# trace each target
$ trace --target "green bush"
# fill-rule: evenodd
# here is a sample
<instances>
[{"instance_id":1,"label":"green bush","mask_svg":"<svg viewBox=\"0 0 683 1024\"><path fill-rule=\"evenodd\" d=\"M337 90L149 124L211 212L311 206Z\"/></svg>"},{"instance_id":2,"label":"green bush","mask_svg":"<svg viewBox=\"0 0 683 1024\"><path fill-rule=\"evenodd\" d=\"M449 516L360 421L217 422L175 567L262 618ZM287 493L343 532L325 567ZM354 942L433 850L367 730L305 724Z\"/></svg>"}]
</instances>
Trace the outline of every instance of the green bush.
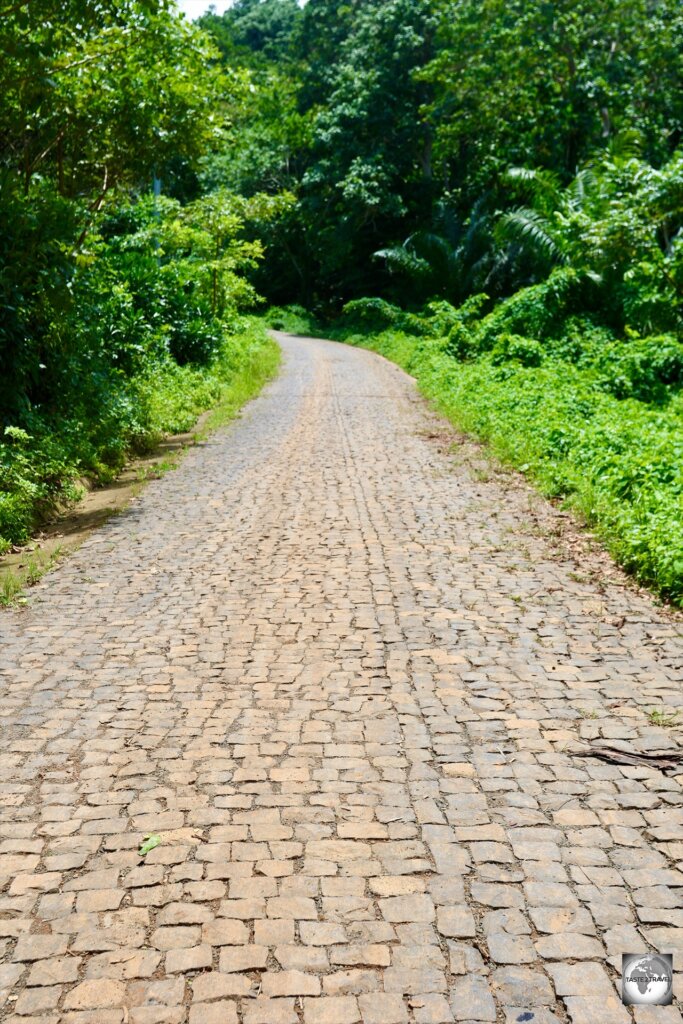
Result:
<instances>
[{"instance_id":1,"label":"green bush","mask_svg":"<svg viewBox=\"0 0 683 1024\"><path fill-rule=\"evenodd\" d=\"M405 330L415 335L436 336L444 333L443 327L452 322L451 315L455 313L455 308L445 301L428 305L424 311L424 315L418 316L404 310L380 298L372 297L350 301L343 308L343 321L349 329L357 329L367 331L378 331L386 329Z\"/></svg>"},{"instance_id":2,"label":"green bush","mask_svg":"<svg viewBox=\"0 0 683 1024\"><path fill-rule=\"evenodd\" d=\"M72 253L57 230L73 230L71 206L46 185L27 198L0 189L0 211L9 223L5 237L17 244L23 232L41 273L25 275L15 260L0 297L16 314L0 321L0 396L0 549L25 542L34 527L59 504L76 497L80 476L105 482L118 472L131 452L150 447L164 434L187 431L202 411L217 403L227 383L254 372L253 361L269 344L262 326L249 325L238 312L259 300L245 276L262 254L261 242L245 240L246 201L220 190L182 206L171 198L144 196L133 202L119 201L93 223L84 250ZM270 200L250 199L266 218Z\"/></svg>"},{"instance_id":3,"label":"green bush","mask_svg":"<svg viewBox=\"0 0 683 1024\"><path fill-rule=\"evenodd\" d=\"M540 366L544 358L544 348L538 341L513 334L501 334L491 352L491 365L498 366L507 362L516 361L526 367L535 367Z\"/></svg>"},{"instance_id":4,"label":"green bush","mask_svg":"<svg viewBox=\"0 0 683 1024\"><path fill-rule=\"evenodd\" d=\"M600 386L607 392L618 398L634 398L647 403L658 403L667 400L672 391L679 389L683 384L683 346L673 336L661 336L615 343L601 348L597 354L594 365L599 375Z\"/></svg>"},{"instance_id":5,"label":"green bush","mask_svg":"<svg viewBox=\"0 0 683 1024\"><path fill-rule=\"evenodd\" d=\"M344 307L343 313L346 321L351 326L355 326L371 330L383 330L396 325L403 315L403 310L381 298L364 298L348 302Z\"/></svg>"},{"instance_id":6,"label":"green bush","mask_svg":"<svg viewBox=\"0 0 683 1024\"><path fill-rule=\"evenodd\" d=\"M266 315L266 324L272 329L302 335L309 335L315 333L315 322L310 313L299 305L289 305L284 307L271 307Z\"/></svg>"}]
</instances>

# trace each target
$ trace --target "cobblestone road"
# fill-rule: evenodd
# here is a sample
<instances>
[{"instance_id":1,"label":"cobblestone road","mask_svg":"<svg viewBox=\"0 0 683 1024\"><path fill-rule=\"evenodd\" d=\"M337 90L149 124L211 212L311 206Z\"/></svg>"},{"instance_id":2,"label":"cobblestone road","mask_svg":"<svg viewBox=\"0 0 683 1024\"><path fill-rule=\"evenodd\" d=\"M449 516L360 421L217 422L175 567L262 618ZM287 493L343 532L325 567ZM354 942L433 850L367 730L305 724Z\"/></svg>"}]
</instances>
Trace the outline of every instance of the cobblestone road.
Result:
<instances>
[{"instance_id":1,"label":"cobblestone road","mask_svg":"<svg viewBox=\"0 0 683 1024\"><path fill-rule=\"evenodd\" d=\"M475 471L437 439L445 429L425 408L408 377L370 353L328 343L284 338L285 370L235 425L211 438L37 587L29 609L0 617L2 700L0 894L2 1020L46 1024L403 1024L444 1024L452 1021L602 1024L681 1021L677 1007L625 1009L615 988L621 952L677 950L683 968L681 776L574 757L578 738L620 740L650 748L674 745L677 732L649 721L647 710L682 705L678 630L650 600L612 581L602 588L582 575L584 567L558 555L534 516L528 489ZM137 847L152 832L164 841L142 860Z\"/></svg>"}]
</instances>

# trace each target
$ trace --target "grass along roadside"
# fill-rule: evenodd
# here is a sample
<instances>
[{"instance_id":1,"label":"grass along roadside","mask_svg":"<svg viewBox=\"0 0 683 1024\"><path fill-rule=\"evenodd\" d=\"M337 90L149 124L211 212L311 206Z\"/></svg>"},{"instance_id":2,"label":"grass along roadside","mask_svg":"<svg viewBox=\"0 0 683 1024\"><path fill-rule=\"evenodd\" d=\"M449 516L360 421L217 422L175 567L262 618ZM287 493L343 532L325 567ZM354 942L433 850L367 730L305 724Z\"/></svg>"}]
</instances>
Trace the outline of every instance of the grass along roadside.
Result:
<instances>
[{"instance_id":1,"label":"grass along roadside","mask_svg":"<svg viewBox=\"0 0 683 1024\"><path fill-rule=\"evenodd\" d=\"M249 350L235 373L221 384L218 399L214 405L199 416L191 430L163 437L151 451L128 462L119 474L99 485L83 487L81 499L59 510L26 545L18 546L0 557L0 608L20 606L27 603L26 591L80 545L90 533L112 516L124 511L131 501L150 483L176 468L187 450L236 418L245 404L255 397L277 373L281 356L279 346L269 337L264 337L259 345Z\"/></svg>"},{"instance_id":2,"label":"grass along roadside","mask_svg":"<svg viewBox=\"0 0 683 1024\"><path fill-rule=\"evenodd\" d=\"M46 548L37 547L31 550L19 564L18 569L10 566L4 568L0 574L0 607L10 607L14 605L26 603L25 590L36 583L59 562L64 553L64 549L60 543L54 546L50 545Z\"/></svg>"},{"instance_id":3,"label":"grass along roadside","mask_svg":"<svg viewBox=\"0 0 683 1024\"><path fill-rule=\"evenodd\" d=\"M662 598L683 607L683 506L680 488L681 460L683 456L683 403L679 394L661 408L631 399L621 400L599 391L591 374L558 360L549 360L541 366L528 367L513 361L498 366L489 354L468 362L460 362L444 354L440 340L387 331L373 336L333 330L332 336L373 350L398 364L416 378L421 391L456 427L484 442L502 463L522 472L547 497L559 499L587 525L620 565Z\"/></svg>"},{"instance_id":4,"label":"grass along roadside","mask_svg":"<svg viewBox=\"0 0 683 1024\"><path fill-rule=\"evenodd\" d=\"M268 381L275 377L279 368L282 353L276 342L268 335L261 348L248 354L240 371L232 380L223 387L220 399L213 408L209 409L198 425L197 438L202 439L214 431L223 427L233 420L243 406L257 395Z\"/></svg>"}]
</instances>

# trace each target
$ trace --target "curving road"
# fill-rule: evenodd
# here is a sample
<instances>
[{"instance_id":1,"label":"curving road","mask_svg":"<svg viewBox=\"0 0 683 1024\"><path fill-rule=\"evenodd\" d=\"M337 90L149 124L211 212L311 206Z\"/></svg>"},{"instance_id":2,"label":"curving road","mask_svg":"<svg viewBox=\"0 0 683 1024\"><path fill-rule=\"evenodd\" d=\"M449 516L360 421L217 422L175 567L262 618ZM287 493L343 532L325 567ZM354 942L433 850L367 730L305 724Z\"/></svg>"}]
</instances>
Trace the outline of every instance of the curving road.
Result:
<instances>
[{"instance_id":1,"label":"curving road","mask_svg":"<svg viewBox=\"0 0 683 1024\"><path fill-rule=\"evenodd\" d=\"M682 950L683 776L575 757L580 740L599 739L652 749L674 746L680 732L651 722L647 710L683 705L679 627L613 572L604 581L556 547L559 514L512 479L489 470L425 407L409 377L375 355L325 341L278 336L286 354L282 373L235 423L195 450L36 588L29 609L0 616L1 702L0 988L2 1021L68 1024L441 1024L452 1021L614 1024L632 1020L616 989L623 952ZM655 1017L636 1009L635 1021L681 1022L675 1005ZM142 860L137 847L152 833L162 842Z\"/></svg>"}]
</instances>

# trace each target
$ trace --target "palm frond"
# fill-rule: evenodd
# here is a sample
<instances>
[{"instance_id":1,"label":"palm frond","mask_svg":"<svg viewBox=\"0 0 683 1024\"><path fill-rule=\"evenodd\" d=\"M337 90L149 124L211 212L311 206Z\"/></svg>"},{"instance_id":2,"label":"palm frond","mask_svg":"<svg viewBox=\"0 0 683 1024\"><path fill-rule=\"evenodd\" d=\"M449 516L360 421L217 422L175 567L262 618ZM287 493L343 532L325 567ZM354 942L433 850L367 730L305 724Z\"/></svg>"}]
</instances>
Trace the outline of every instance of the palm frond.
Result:
<instances>
[{"instance_id":1,"label":"palm frond","mask_svg":"<svg viewBox=\"0 0 683 1024\"><path fill-rule=\"evenodd\" d=\"M413 277L422 277L430 273L431 267L427 260L419 257L404 245L382 249L373 253L373 257L385 260L390 270L397 272L403 272Z\"/></svg>"},{"instance_id":2,"label":"palm frond","mask_svg":"<svg viewBox=\"0 0 683 1024\"><path fill-rule=\"evenodd\" d=\"M510 180L527 186L527 191L535 204L545 209L551 209L556 206L562 193L561 181L555 173L546 169L533 169L521 167L510 167L506 173L506 177Z\"/></svg>"},{"instance_id":3,"label":"palm frond","mask_svg":"<svg viewBox=\"0 0 683 1024\"><path fill-rule=\"evenodd\" d=\"M626 161L640 158L642 154L644 144L642 134L635 129L627 129L620 132L611 138L607 147L607 152L610 158L615 162Z\"/></svg>"},{"instance_id":4,"label":"palm frond","mask_svg":"<svg viewBox=\"0 0 683 1024\"><path fill-rule=\"evenodd\" d=\"M447 267L453 254L453 247L447 239L435 233L426 231L415 232L409 241L409 246L412 252L419 258L423 259L436 271L441 271Z\"/></svg>"},{"instance_id":5,"label":"palm frond","mask_svg":"<svg viewBox=\"0 0 683 1024\"><path fill-rule=\"evenodd\" d=\"M516 241L525 248L530 249L540 255L551 263L562 263L565 258L561 246L553 235L552 226L549 220L542 214L535 210L527 208L519 208L503 215L498 224L498 232L505 241Z\"/></svg>"},{"instance_id":6,"label":"palm frond","mask_svg":"<svg viewBox=\"0 0 683 1024\"><path fill-rule=\"evenodd\" d=\"M566 190L567 202L570 208L574 210L580 210L584 208L589 198L595 193L598 183L598 179L594 171L589 168L585 168L579 171Z\"/></svg>"}]
</instances>

